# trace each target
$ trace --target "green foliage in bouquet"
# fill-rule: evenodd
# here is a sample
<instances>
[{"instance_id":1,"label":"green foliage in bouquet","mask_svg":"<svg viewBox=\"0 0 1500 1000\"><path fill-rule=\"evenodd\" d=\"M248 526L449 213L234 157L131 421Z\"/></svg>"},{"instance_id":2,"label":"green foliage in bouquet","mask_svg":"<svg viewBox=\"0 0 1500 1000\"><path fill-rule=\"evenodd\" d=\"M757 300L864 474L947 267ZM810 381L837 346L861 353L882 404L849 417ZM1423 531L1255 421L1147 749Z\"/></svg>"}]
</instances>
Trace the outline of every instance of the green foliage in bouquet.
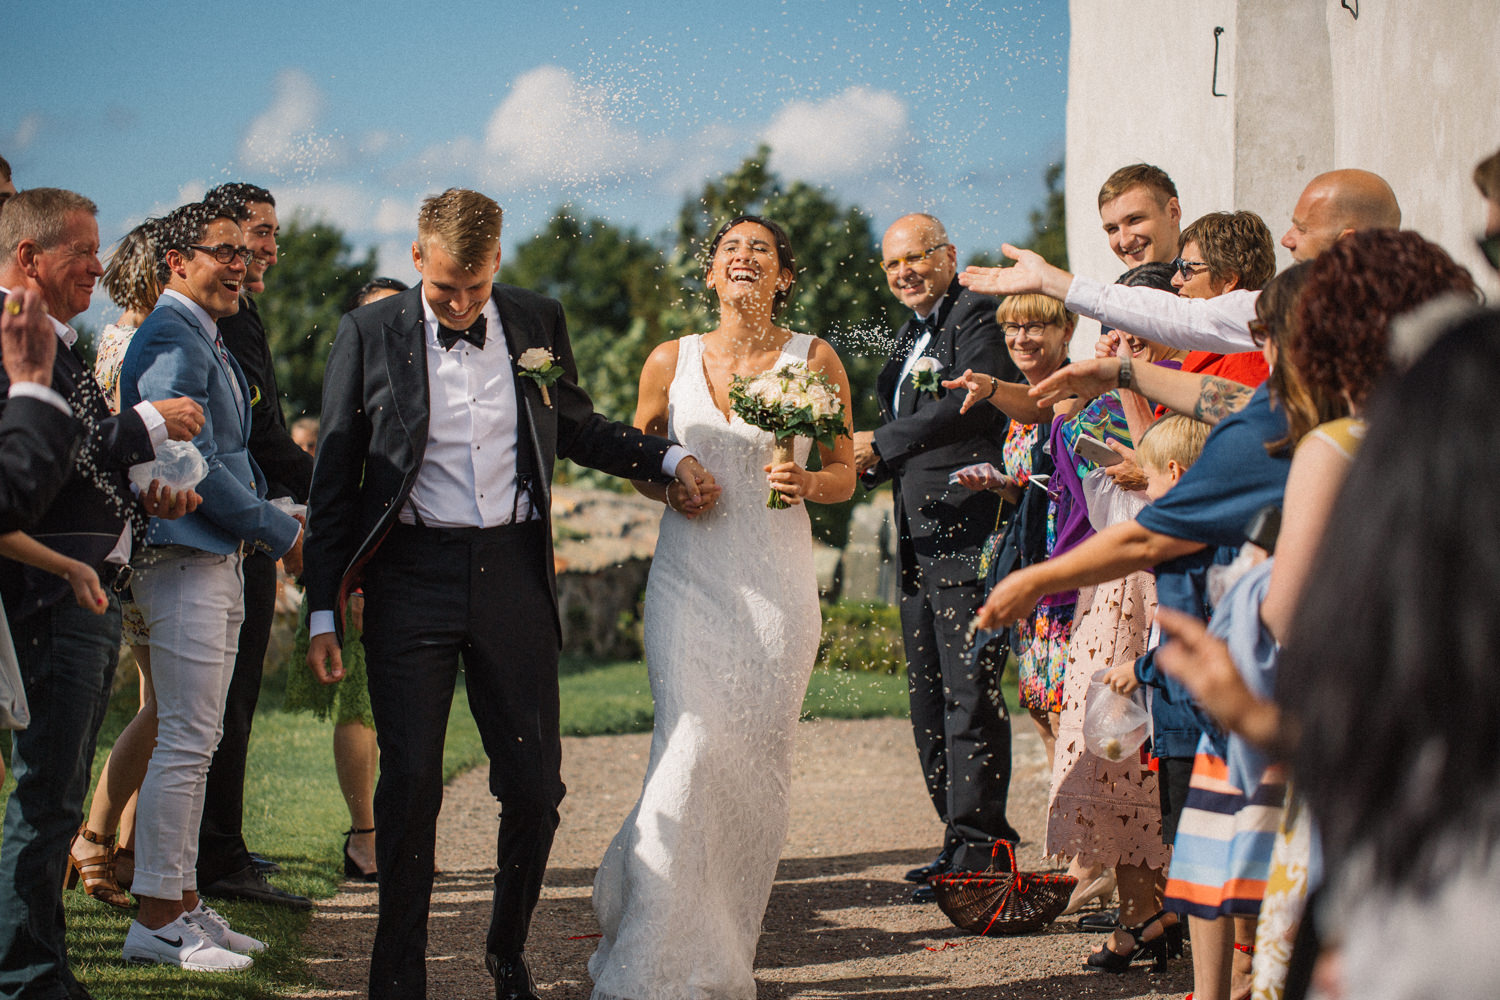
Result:
<instances>
[{"instance_id":1,"label":"green foliage in bouquet","mask_svg":"<svg viewBox=\"0 0 1500 1000\"><path fill-rule=\"evenodd\" d=\"M792 363L754 376L735 376L731 381L729 396L732 410L747 423L772 433L776 437L777 449L773 462L791 461L792 438L803 435L831 449L838 437L848 435L844 405L832 383L822 373L812 371L804 363ZM783 509L789 506L779 493L772 489L766 506L775 509Z\"/></svg>"}]
</instances>

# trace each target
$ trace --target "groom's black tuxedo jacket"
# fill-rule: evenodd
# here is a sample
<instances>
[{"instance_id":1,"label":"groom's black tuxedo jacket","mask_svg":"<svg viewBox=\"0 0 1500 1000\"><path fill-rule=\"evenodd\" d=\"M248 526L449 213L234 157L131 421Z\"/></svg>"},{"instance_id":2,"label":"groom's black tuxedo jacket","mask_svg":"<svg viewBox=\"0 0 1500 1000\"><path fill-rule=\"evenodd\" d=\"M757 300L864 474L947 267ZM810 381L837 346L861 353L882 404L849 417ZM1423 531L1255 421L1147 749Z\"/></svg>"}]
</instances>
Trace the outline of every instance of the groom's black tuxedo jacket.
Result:
<instances>
[{"instance_id":1,"label":"groom's black tuxedo jacket","mask_svg":"<svg viewBox=\"0 0 1500 1000\"><path fill-rule=\"evenodd\" d=\"M421 285L344 315L326 369L317 458L311 487L303 579L312 611L339 609L410 496L425 454L430 408ZM661 466L670 442L600 416L580 386L562 308L557 301L514 286L496 284L491 293L504 331L503 345L491 334L485 349L507 349L514 367L522 352L537 347L548 349L566 374L549 389L551 404L543 404L538 384L517 373L519 467L536 469L535 507L548 526L547 572L556 608L550 541L550 488L555 458L563 457L619 477L666 482Z\"/></svg>"},{"instance_id":2,"label":"groom's black tuxedo jacket","mask_svg":"<svg viewBox=\"0 0 1500 1000\"><path fill-rule=\"evenodd\" d=\"M952 472L964 466L987 461L1000 468L1008 418L986 402L959 413L965 392L939 389L935 395L903 385L897 409L892 402L912 342L912 323L902 329L897 348L876 381L882 423L873 434L880 461L862 478L867 487L892 478L902 578L911 587L918 567L927 586L951 586L976 580L979 549L996 524L999 502L995 494L948 483ZM963 288L955 277L938 308L935 331L923 353L940 363L940 379L953 378L969 369L1009 381L1020 381L1019 373L1009 356L995 314L998 302Z\"/></svg>"}]
</instances>

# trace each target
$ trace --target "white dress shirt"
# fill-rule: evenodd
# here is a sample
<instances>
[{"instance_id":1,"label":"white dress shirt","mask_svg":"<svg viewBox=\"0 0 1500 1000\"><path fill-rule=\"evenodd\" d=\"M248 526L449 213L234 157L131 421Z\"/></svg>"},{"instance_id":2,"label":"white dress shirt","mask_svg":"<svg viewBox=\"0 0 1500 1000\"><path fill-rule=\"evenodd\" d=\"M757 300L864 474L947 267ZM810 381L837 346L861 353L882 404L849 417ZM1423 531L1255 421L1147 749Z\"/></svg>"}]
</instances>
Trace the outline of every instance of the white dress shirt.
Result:
<instances>
[{"instance_id":1,"label":"white dress shirt","mask_svg":"<svg viewBox=\"0 0 1500 1000\"><path fill-rule=\"evenodd\" d=\"M916 360L922 356L932 339L933 328L925 323L929 317L937 314L946 295L937 300L926 314L914 314L916 319L924 323L924 330L918 337L904 363L892 397L892 412L898 412L900 396Z\"/></svg>"},{"instance_id":2,"label":"white dress shirt","mask_svg":"<svg viewBox=\"0 0 1500 1000\"><path fill-rule=\"evenodd\" d=\"M445 350L438 341L439 319L423 295L424 331L429 397L429 416L425 454L406 506L398 513L401 522L442 528L487 527L528 520L533 516L529 498L517 482L518 417L515 378L501 321L491 296L481 310L486 322L486 338L483 350L461 339Z\"/></svg>"},{"instance_id":3,"label":"white dress shirt","mask_svg":"<svg viewBox=\"0 0 1500 1000\"><path fill-rule=\"evenodd\" d=\"M1249 324L1256 318L1255 305L1261 291L1236 289L1211 299L1184 298L1162 290L1148 287L1107 284L1082 276L1074 276L1065 299L1065 306L1074 312L1097 320L1103 324L1174 348L1221 353L1236 353L1260 350L1249 333Z\"/></svg>"}]
</instances>

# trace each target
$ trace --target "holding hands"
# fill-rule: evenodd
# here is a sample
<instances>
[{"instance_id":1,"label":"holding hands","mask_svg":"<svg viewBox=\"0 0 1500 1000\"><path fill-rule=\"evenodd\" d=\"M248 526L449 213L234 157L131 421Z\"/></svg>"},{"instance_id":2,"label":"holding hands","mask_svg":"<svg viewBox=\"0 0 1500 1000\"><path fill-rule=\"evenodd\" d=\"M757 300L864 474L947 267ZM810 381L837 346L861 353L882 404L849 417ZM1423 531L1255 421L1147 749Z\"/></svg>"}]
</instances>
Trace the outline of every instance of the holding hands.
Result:
<instances>
[{"instance_id":1,"label":"holding hands","mask_svg":"<svg viewBox=\"0 0 1500 1000\"><path fill-rule=\"evenodd\" d=\"M705 513L714 506L722 491L712 475L692 455L683 458L678 464L674 481L667 486L666 493L667 506L691 519Z\"/></svg>"}]
</instances>

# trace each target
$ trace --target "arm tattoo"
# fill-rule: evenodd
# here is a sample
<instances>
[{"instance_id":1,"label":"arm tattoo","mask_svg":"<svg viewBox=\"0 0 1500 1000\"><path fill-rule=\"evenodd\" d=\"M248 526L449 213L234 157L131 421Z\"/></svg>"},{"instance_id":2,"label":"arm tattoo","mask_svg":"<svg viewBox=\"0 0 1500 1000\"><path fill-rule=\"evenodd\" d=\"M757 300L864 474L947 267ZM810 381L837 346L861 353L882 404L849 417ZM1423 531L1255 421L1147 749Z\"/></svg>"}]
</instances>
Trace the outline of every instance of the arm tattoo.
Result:
<instances>
[{"instance_id":1,"label":"arm tattoo","mask_svg":"<svg viewBox=\"0 0 1500 1000\"><path fill-rule=\"evenodd\" d=\"M1231 414L1237 412L1245 407L1253 393L1252 389L1233 381L1213 376L1206 376L1203 381L1198 400L1192 416L1213 426Z\"/></svg>"}]
</instances>

